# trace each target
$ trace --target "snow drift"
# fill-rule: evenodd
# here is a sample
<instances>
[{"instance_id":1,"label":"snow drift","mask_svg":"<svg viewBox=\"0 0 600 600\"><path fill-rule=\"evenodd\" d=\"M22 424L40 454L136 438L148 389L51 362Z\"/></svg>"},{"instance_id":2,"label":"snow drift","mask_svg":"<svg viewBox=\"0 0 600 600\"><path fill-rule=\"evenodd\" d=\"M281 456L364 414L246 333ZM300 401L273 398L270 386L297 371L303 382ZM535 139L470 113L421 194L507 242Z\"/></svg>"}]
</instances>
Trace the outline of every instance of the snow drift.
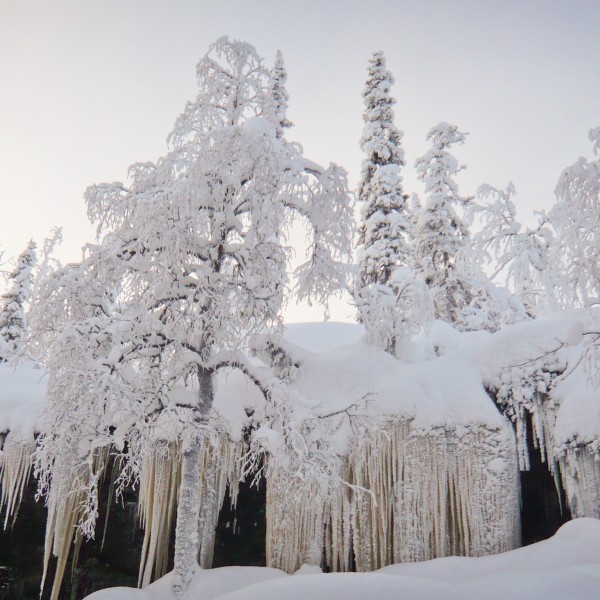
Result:
<instances>
[{"instance_id":1,"label":"snow drift","mask_svg":"<svg viewBox=\"0 0 600 600\"><path fill-rule=\"evenodd\" d=\"M600 584L600 521L583 517L567 523L551 539L526 547L497 555L478 558L448 557L425 562L393 565L372 573L320 574L318 567L304 567L292 577L274 569L246 567L225 567L208 571L197 570L184 600L260 600L285 598L289 600L304 600L309 597L318 600L362 600L367 597L382 600L396 600L404 597L419 600L543 600L550 598L570 598L574 600L596 600ZM89 595L87 600L173 600L169 575L142 590L123 588L108 589Z\"/></svg>"}]
</instances>

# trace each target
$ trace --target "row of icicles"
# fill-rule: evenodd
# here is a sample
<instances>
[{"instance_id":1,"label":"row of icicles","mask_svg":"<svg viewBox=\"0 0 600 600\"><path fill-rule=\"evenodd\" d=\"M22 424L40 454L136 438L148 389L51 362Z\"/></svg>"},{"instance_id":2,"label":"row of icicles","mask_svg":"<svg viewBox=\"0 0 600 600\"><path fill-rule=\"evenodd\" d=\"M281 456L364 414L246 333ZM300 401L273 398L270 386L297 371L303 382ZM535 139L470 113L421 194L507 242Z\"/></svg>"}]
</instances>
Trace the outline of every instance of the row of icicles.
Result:
<instances>
[{"instance_id":1,"label":"row of icicles","mask_svg":"<svg viewBox=\"0 0 600 600\"><path fill-rule=\"evenodd\" d=\"M292 573L303 564L319 564L332 571L370 571L396 562L417 561L452 555L477 556L507 551L520 545L518 459L514 435L509 427L494 430L481 426L438 428L424 432L414 431L411 420L399 418L374 427L360 429L350 446L351 452L341 460L339 477L315 476L308 479L293 475L302 471L291 464L283 468L267 460L266 552L267 565ZM139 585L143 587L167 571L169 542L175 518L180 477L180 452L176 442L158 441L145 458L139 480L139 518L145 531L139 570ZM227 490L235 505L246 446L221 433L206 436L201 473L200 567L211 568L217 522ZM82 539L77 529L82 492L72 491L73 474L61 478L57 471L47 500L48 514L44 563L44 579L52 553L58 557L51 598L57 600L73 540L76 554ZM35 441L7 435L0 456L0 509L5 511L4 526L12 525L31 470ZM600 469L598 462L575 450L559 459L560 471L574 516L599 516ZM94 470L107 472L112 457L106 447L94 456Z\"/></svg>"}]
</instances>

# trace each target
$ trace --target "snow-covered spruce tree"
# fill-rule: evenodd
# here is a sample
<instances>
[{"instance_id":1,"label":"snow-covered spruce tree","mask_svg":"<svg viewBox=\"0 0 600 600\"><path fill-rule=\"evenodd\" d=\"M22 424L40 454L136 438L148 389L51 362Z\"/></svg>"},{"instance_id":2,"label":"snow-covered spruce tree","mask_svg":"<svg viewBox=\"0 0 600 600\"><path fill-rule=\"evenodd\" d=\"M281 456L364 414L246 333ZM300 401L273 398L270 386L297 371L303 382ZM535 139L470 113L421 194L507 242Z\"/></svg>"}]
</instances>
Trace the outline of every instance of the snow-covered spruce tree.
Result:
<instances>
[{"instance_id":1,"label":"snow-covered spruce tree","mask_svg":"<svg viewBox=\"0 0 600 600\"><path fill-rule=\"evenodd\" d=\"M600 302L600 269L598 263L600 248L600 127L590 130L589 138L592 143L594 155L599 157L591 162L581 156L575 163L564 170L560 177L555 190L557 202L549 213L549 220L556 233L552 256L552 264L554 268L557 298L563 307L589 306Z\"/></svg>"},{"instance_id":2,"label":"snow-covered spruce tree","mask_svg":"<svg viewBox=\"0 0 600 600\"><path fill-rule=\"evenodd\" d=\"M124 448L125 473L139 478L142 456L159 442L175 440L183 452L176 530L174 592L182 596L196 567L205 506L201 506L201 466L214 394L213 379L218 369L240 368L269 398L273 382L247 360L247 344L253 335L279 329L281 308L288 290L286 228L295 213L309 222L313 233L307 261L297 269L296 295L325 303L332 292L344 289L351 252L352 214L344 171L334 165L324 169L302 158L300 147L276 135L285 119L281 113L273 120L273 80L252 45L220 38L198 65L199 95L187 105L169 137L170 152L156 163L136 164L130 168L131 186L119 183L95 185L85 193L90 217L98 223L99 244L74 272L74 281L90 283L84 315L70 320L68 330L56 340L57 347L71 348L69 352L55 353L50 390L50 416L53 421L42 443L37 465L48 491L66 485L77 468L85 473L76 479L82 516L81 531L92 535L96 511L96 488L102 466L98 449L111 445ZM102 292L108 272L114 284ZM74 353L81 353L74 366L70 361ZM208 490L206 504L216 492ZM68 282L62 293L70 296Z\"/></svg>"},{"instance_id":3,"label":"snow-covered spruce tree","mask_svg":"<svg viewBox=\"0 0 600 600\"><path fill-rule=\"evenodd\" d=\"M465 142L465 135L455 126L442 122L430 130L426 138L432 142L432 148L416 161L416 172L425 185L426 200L417 227L416 252L416 270L422 276L432 295L436 318L447 322L460 329L464 328L463 311L470 303L473 297L472 283L467 271L457 259L464 247L469 234L465 225L457 213L456 208L465 204L466 199L459 195L457 185L453 178L461 169L456 159L448 150L452 145Z\"/></svg>"},{"instance_id":4,"label":"snow-covered spruce tree","mask_svg":"<svg viewBox=\"0 0 600 600\"><path fill-rule=\"evenodd\" d=\"M36 264L36 244L31 240L27 247L19 256L14 270L8 275L7 290L0 298L0 348L0 362L5 361L19 352L19 345L26 331L26 323L25 306L30 299L33 276L33 270Z\"/></svg>"},{"instance_id":5,"label":"snow-covered spruce tree","mask_svg":"<svg viewBox=\"0 0 600 600\"><path fill-rule=\"evenodd\" d=\"M386 68L383 52L374 52L369 62L368 76L363 94L365 104L363 133L360 144L365 156L362 165L362 174L357 195L362 204L359 238L359 261L354 296L360 322L364 325L370 342L395 355L399 342L417 324L414 313L415 283L409 268L411 251L410 244L412 225L408 214L407 197L403 192L400 168L405 165L404 154L401 144L402 132L395 127L393 108L395 101L390 94L393 76Z\"/></svg>"},{"instance_id":6,"label":"snow-covered spruce tree","mask_svg":"<svg viewBox=\"0 0 600 600\"><path fill-rule=\"evenodd\" d=\"M275 124L277 138L282 137L285 129L290 128L293 124L287 119L287 109L289 97L285 86L287 81L287 72L285 68L282 54L279 50L276 55L275 63L271 71L271 89L270 96L272 104L273 116L273 121Z\"/></svg>"}]
</instances>

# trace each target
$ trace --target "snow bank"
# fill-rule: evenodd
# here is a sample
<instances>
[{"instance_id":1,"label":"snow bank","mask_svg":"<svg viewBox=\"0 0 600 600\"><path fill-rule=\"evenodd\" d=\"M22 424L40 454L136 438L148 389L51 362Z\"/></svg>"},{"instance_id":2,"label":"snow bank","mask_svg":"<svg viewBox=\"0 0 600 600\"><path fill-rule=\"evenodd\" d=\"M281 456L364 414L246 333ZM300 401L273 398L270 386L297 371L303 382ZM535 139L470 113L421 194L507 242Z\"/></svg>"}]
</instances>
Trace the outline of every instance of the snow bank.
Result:
<instances>
[{"instance_id":1,"label":"snow bank","mask_svg":"<svg viewBox=\"0 0 600 600\"><path fill-rule=\"evenodd\" d=\"M572 600L597 600L600 587L600 521L588 518L575 520L566 524L550 539L527 547L497 555L478 558L448 557L425 562L390 566L373 573L321 574L300 574L289 576L274 569L250 567L227 567L211 570L197 570L184 600L307 600L363 600L368 597L383 600L397 600L404 597L413 600L544 600L550 598L568 598ZM171 574L144 589L114 588L100 591L88 596L88 600L173 600L170 584Z\"/></svg>"},{"instance_id":2,"label":"snow bank","mask_svg":"<svg viewBox=\"0 0 600 600\"><path fill-rule=\"evenodd\" d=\"M311 352L319 352L325 350L329 350L358 341L364 334L364 328L360 325L337 322L330 322L320 323L294 323L286 325L284 336L286 340Z\"/></svg>"},{"instance_id":3,"label":"snow bank","mask_svg":"<svg viewBox=\"0 0 600 600\"><path fill-rule=\"evenodd\" d=\"M415 428L427 430L435 427L480 424L493 428L502 427L505 422L486 392L481 379L480 366L475 357L457 350L457 342L452 346L456 351L431 359L407 364L399 361L383 351L370 347L363 339L364 330L361 326L342 323L310 323L288 325L282 346L299 366L299 371L287 387L295 393L292 398L302 398L303 407L311 412L311 417L321 418L332 413L354 407L360 415L372 418L400 416L415 419ZM239 436L239 428L249 422L242 415L244 407L259 399L256 389L241 376L231 375L219 379L215 408L229 425L231 434ZM415 345L415 355L424 352ZM460 339L461 334L449 328ZM339 447L340 453L348 448Z\"/></svg>"},{"instance_id":4,"label":"snow bank","mask_svg":"<svg viewBox=\"0 0 600 600\"><path fill-rule=\"evenodd\" d=\"M0 433L9 431L24 438L32 438L33 434L41 431L43 427L43 413L46 403L46 388L47 384L44 368L29 362L25 362L15 365L8 363L0 363Z\"/></svg>"},{"instance_id":5,"label":"snow bank","mask_svg":"<svg viewBox=\"0 0 600 600\"><path fill-rule=\"evenodd\" d=\"M385 574L418 577L450 584L457 584L484 592L494 591L494 598L528 599L567 598L574 600L584 600L597 598L600 587L600 520L582 517L569 522L562 526L552 538L529 546L498 555L476 558L454 557L421 563L396 565L384 568L380 572Z\"/></svg>"}]
</instances>

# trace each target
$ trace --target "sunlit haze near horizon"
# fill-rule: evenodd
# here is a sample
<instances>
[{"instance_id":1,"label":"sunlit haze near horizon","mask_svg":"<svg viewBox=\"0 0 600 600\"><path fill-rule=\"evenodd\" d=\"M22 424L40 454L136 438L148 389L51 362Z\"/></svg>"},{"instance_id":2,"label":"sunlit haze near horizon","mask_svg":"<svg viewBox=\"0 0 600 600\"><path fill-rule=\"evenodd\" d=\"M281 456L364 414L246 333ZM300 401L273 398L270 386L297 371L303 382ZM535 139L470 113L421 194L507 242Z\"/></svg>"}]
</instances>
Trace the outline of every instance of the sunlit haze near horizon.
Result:
<instances>
[{"instance_id":1,"label":"sunlit haze near horizon","mask_svg":"<svg viewBox=\"0 0 600 600\"><path fill-rule=\"evenodd\" d=\"M166 152L166 137L186 101L196 95L195 64L222 34L252 43L269 66L280 48L288 71L289 117L295 124L286 137L303 145L306 156L320 163L336 162L347 168L352 188L358 180L362 156L358 144L362 129L362 96L368 59L374 50L383 50L394 78L396 125L405 133L403 143L408 165L403 170L405 192L421 192L413 170L414 159L427 151L427 130L444 120L469 133L466 144L454 153L467 168L459 177L460 193L472 196L481 182L503 187L511 180L516 186L519 217L525 223L533 222L533 211L551 207L554 187L562 170L581 156L592 156L587 130L600 125L600 1L466 1L442 2L322 0L288 1L170 1L140 0L66 1L0 0L0 171L0 248L5 268L32 237L40 244L55 226L63 226L64 242L58 254L63 261L78 261L82 244L95 239L82 198L88 184L126 179L129 164L155 160ZM291 306L286 313L288 321L321 320L323 309ZM336 303L330 318L349 321L353 311L346 303Z\"/></svg>"}]
</instances>

